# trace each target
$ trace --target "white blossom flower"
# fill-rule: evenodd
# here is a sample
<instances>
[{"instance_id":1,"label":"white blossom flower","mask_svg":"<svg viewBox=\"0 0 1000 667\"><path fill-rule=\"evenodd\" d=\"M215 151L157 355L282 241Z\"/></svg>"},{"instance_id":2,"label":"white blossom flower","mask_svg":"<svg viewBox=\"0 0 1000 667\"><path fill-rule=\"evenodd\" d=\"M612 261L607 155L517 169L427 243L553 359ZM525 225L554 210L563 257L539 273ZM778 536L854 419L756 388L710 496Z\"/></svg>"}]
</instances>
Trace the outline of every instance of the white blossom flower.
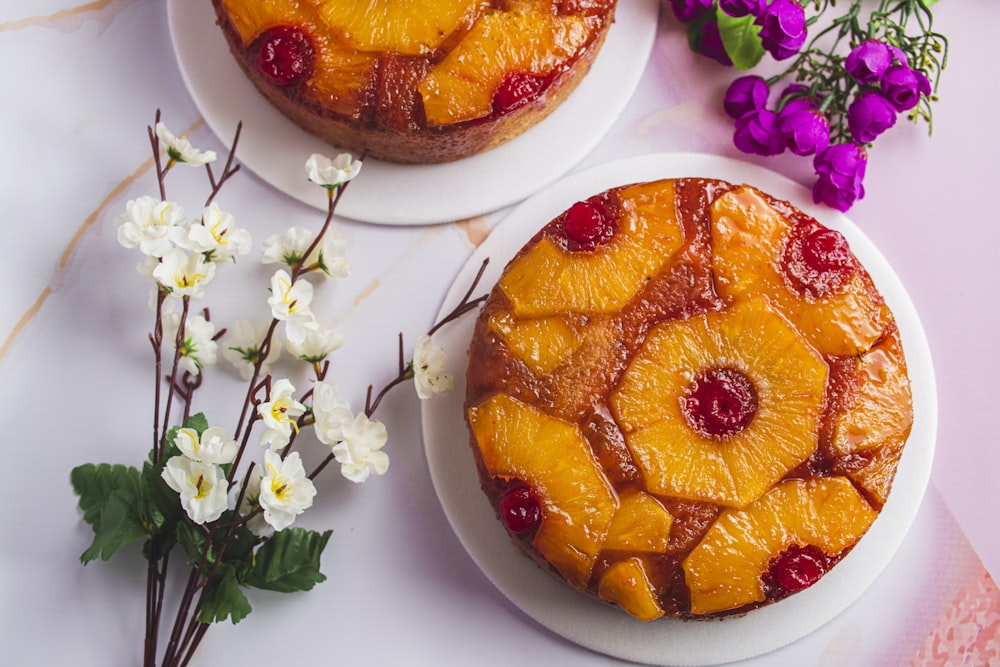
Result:
<instances>
[{"instance_id":1,"label":"white blossom flower","mask_svg":"<svg viewBox=\"0 0 1000 667\"><path fill-rule=\"evenodd\" d=\"M216 160L217 156L214 151L201 151L193 147L185 136L177 137L160 121L155 128L156 135L165 146L169 158L176 162L184 163L194 166L200 166Z\"/></svg>"},{"instance_id":2,"label":"white blossom flower","mask_svg":"<svg viewBox=\"0 0 1000 667\"><path fill-rule=\"evenodd\" d=\"M382 475L387 471L389 464L388 455L380 450L387 440L387 432L384 424L376 421L370 421L364 413L359 413L354 419L343 427L343 441L331 447L335 458L341 465L341 474L352 482L359 483L366 481L371 473Z\"/></svg>"},{"instance_id":3,"label":"white blossom flower","mask_svg":"<svg viewBox=\"0 0 1000 667\"><path fill-rule=\"evenodd\" d=\"M222 342L223 347L222 356L236 367L244 380L248 380L252 377L254 367L260 357L260 348L268 330L270 322L257 322L246 320L235 321L229 328L229 332ZM260 374L265 375L270 367L280 356L282 345L275 334L266 358L261 365Z\"/></svg>"},{"instance_id":4,"label":"white blossom flower","mask_svg":"<svg viewBox=\"0 0 1000 667\"><path fill-rule=\"evenodd\" d=\"M350 153L340 153L332 160L328 157L321 154L312 154L308 159L305 165L306 172L309 180L318 185L331 190L355 178L361 170L362 162L354 159Z\"/></svg>"},{"instance_id":5,"label":"white blossom flower","mask_svg":"<svg viewBox=\"0 0 1000 667\"><path fill-rule=\"evenodd\" d=\"M443 350L432 345L430 336L424 335L419 338L415 347L413 364L414 384L419 398L425 400L430 398L435 394L445 393L453 387L453 375L445 369L447 362L447 356Z\"/></svg>"},{"instance_id":6,"label":"white blossom flower","mask_svg":"<svg viewBox=\"0 0 1000 667\"><path fill-rule=\"evenodd\" d=\"M260 485L259 503L263 510L264 520L278 532L292 524L296 516L312 505L316 490L311 480L307 477L298 452L292 452L283 461L275 451L267 450L265 454L265 470Z\"/></svg>"},{"instance_id":7,"label":"white blossom flower","mask_svg":"<svg viewBox=\"0 0 1000 667\"><path fill-rule=\"evenodd\" d=\"M239 513L243 516L249 515L260 507L259 499L261 490L262 473L258 467L254 466L246 479L246 488L239 507ZM263 513L259 512L247 521L246 526L254 535L261 536L269 532L271 527L264 518Z\"/></svg>"},{"instance_id":8,"label":"white blossom flower","mask_svg":"<svg viewBox=\"0 0 1000 667\"><path fill-rule=\"evenodd\" d=\"M218 345L214 339L216 332L215 325L201 315L192 315L187 318L184 329L184 339L181 346L181 357L179 363L181 368L193 375L198 375L201 368L215 364L217 360L217 351ZM180 313L165 313L162 317L163 333L164 339L172 345L176 346L177 333L180 322Z\"/></svg>"},{"instance_id":9,"label":"white blossom flower","mask_svg":"<svg viewBox=\"0 0 1000 667\"><path fill-rule=\"evenodd\" d=\"M198 524L214 521L219 518L227 508L227 482L220 468L213 464L193 460L185 456L174 456L167 461L161 476L170 488L179 493L182 506L192 521Z\"/></svg>"},{"instance_id":10,"label":"white blossom flower","mask_svg":"<svg viewBox=\"0 0 1000 667\"><path fill-rule=\"evenodd\" d=\"M293 398L295 388L288 379L280 379L273 384L270 391L270 400L259 404L257 410L265 425L265 429L261 436L261 443L275 449L285 446L290 440L293 429L297 432L298 428L296 421L306 410L305 406Z\"/></svg>"},{"instance_id":11,"label":"white blossom flower","mask_svg":"<svg viewBox=\"0 0 1000 667\"><path fill-rule=\"evenodd\" d=\"M344 427L355 419L347 401L342 398L335 383L330 380L324 380L316 383L313 388L312 403L312 410L315 421L315 433L321 442L332 447L345 440Z\"/></svg>"},{"instance_id":12,"label":"white blossom flower","mask_svg":"<svg viewBox=\"0 0 1000 667\"><path fill-rule=\"evenodd\" d=\"M303 340L296 342L290 340L286 342L287 349L295 358L311 363L320 363L332 352L340 348L344 342L344 336L338 332L317 329L307 331Z\"/></svg>"},{"instance_id":13,"label":"white blossom flower","mask_svg":"<svg viewBox=\"0 0 1000 667\"><path fill-rule=\"evenodd\" d=\"M174 443L183 455L195 461L217 464L233 463L239 448L238 444L228 431L219 427L209 427L200 436L196 430L189 428L180 428L174 439Z\"/></svg>"},{"instance_id":14,"label":"white blossom flower","mask_svg":"<svg viewBox=\"0 0 1000 667\"><path fill-rule=\"evenodd\" d=\"M245 229L237 228L233 216L220 210L215 203L204 208L201 220L192 223L188 229L187 248L192 251L204 253L213 261L228 260L235 260L235 256L247 254L251 246L251 236Z\"/></svg>"},{"instance_id":15,"label":"white blossom flower","mask_svg":"<svg viewBox=\"0 0 1000 667\"><path fill-rule=\"evenodd\" d=\"M119 243L126 248L133 248L138 246L141 252L148 256L161 257L181 243L187 235L187 227L183 209L178 204L168 201L161 201L149 196L144 196L126 203L126 212L117 219L117 235Z\"/></svg>"},{"instance_id":16,"label":"white blossom flower","mask_svg":"<svg viewBox=\"0 0 1000 667\"><path fill-rule=\"evenodd\" d=\"M315 249L305 259L305 254L315 239L317 233L305 228L296 226L289 228L284 234L267 237L262 245L262 263L266 265L278 263L294 268L298 266L316 267L328 276L345 279L350 273L350 262L346 255L346 241L334 229L328 229Z\"/></svg>"},{"instance_id":17,"label":"white blossom flower","mask_svg":"<svg viewBox=\"0 0 1000 667\"><path fill-rule=\"evenodd\" d=\"M177 296L185 296L196 299L201 298L204 293L204 288L215 276L216 267L214 263L206 261L202 254L195 253L191 254L179 248L174 248L163 256L158 266L153 269L153 275L162 286Z\"/></svg>"},{"instance_id":18,"label":"white blossom flower","mask_svg":"<svg viewBox=\"0 0 1000 667\"><path fill-rule=\"evenodd\" d=\"M313 295L313 285L305 280L298 280L293 283L290 274L280 268L271 278L271 295L267 302L270 307L274 318L286 324L285 331L287 339L295 344L304 340L306 333L309 329L315 329L319 326L310 308Z\"/></svg>"}]
</instances>

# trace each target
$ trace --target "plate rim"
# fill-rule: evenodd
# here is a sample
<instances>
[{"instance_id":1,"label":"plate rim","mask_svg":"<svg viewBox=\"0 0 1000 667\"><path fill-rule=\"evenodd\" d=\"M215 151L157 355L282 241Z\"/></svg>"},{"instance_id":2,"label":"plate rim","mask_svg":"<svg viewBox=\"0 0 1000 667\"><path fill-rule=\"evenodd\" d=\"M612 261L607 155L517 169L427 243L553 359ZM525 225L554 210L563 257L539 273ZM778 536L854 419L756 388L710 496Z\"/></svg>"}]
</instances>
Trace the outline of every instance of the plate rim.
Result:
<instances>
[{"instance_id":1,"label":"plate rim","mask_svg":"<svg viewBox=\"0 0 1000 667\"><path fill-rule=\"evenodd\" d=\"M421 404L422 434L431 480L448 521L468 554L490 581L520 610L551 631L590 650L641 663L690 667L719 664L759 656L796 641L829 622L863 595L892 559L913 523L929 482L937 435L937 391L932 359L925 331L909 294L883 254L845 214L814 204L806 187L766 168L732 158L698 153L658 153L620 159L573 174L525 200L502 220L458 272L439 309L439 318L458 302L484 258L500 245L510 258L543 224L577 200L617 185L669 177L710 177L739 182L752 181L752 185L797 207L845 235L892 310L902 333L913 393L914 423L898 469L891 495L878 518L858 545L815 586L774 605L718 622L663 619L644 625L603 603L593 601L542 571L506 537L481 491L469 447L461 406L464 401L465 349L454 350L454 337L470 336L474 318L469 316L436 333L436 344L444 343L456 384L449 405L437 398ZM474 479L475 494L454 488L453 463L442 458L441 431L448 410L457 400L461 425L459 441ZM480 519L487 509L495 535L489 542L469 530L469 518L462 515L478 505ZM532 581L531 592L512 581L512 572L499 569L496 552L502 542L508 545L505 559ZM492 260L484 275L482 289L491 289L504 267ZM559 598L555 604L540 597L539 590ZM754 179L732 178L750 172ZM538 219L533 230L527 220Z\"/></svg>"}]
</instances>

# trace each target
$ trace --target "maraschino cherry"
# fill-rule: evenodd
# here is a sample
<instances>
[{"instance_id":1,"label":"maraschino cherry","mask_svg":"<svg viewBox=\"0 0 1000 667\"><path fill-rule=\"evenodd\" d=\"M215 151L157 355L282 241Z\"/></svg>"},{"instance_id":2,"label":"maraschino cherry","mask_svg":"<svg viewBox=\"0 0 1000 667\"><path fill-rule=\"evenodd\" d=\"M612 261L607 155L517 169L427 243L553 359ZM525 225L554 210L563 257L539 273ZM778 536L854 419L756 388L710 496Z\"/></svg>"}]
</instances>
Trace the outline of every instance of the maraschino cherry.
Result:
<instances>
[{"instance_id":1,"label":"maraschino cherry","mask_svg":"<svg viewBox=\"0 0 1000 667\"><path fill-rule=\"evenodd\" d=\"M307 79L313 73L315 50L308 34L300 28L293 26L281 25L267 29L258 39L259 50L255 62L256 69L267 79L278 86L287 86Z\"/></svg>"},{"instance_id":2,"label":"maraschino cherry","mask_svg":"<svg viewBox=\"0 0 1000 667\"><path fill-rule=\"evenodd\" d=\"M756 414L758 407L758 398L756 389L752 381L741 371L731 368L716 368L705 372L692 383L687 394L682 400L682 411L689 425L696 431L705 436L717 438L731 437L747 428Z\"/></svg>"},{"instance_id":3,"label":"maraschino cherry","mask_svg":"<svg viewBox=\"0 0 1000 667\"><path fill-rule=\"evenodd\" d=\"M515 486L506 492L500 499L500 512L503 523L513 533L525 533L535 529L541 521L541 509L538 500L529 487L525 486Z\"/></svg>"},{"instance_id":4,"label":"maraschino cherry","mask_svg":"<svg viewBox=\"0 0 1000 667\"><path fill-rule=\"evenodd\" d=\"M781 554L770 561L767 576L769 582L786 593L794 593L805 589L811 586L825 574L829 568L829 558L817 547L812 545L802 546L793 543Z\"/></svg>"},{"instance_id":5,"label":"maraschino cherry","mask_svg":"<svg viewBox=\"0 0 1000 667\"><path fill-rule=\"evenodd\" d=\"M823 227L801 224L793 233L787 244L784 255L784 264L787 274L798 287L812 296L820 298L838 291L847 283L856 270L856 262L847 242L843 235L834 230Z\"/></svg>"},{"instance_id":6,"label":"maraschino cherry","mask_svg":"<svg viewBox=\"0 0 1000 667\"><path fill-rule=\"evenodd\" d=\"M545 82L543 78L522 72L513 72L504 77L494 93L493 102L493 111L495 115L502 115L508 113L528 104L538 96L544 87Z\"/></svg>"},{"instance_id":7,"label":"maraschino cherry","mask_svg":"<svg viewBox=\"0 0 1000 667\"><path fill-rule=\"evenodd\" d=\"M583 250L592 250L598 246L610 241L614 234L615 228L614 221L607 211L595 202L587 200L578 202L572 205L562 217L561 226L569 249L574 251Z\"/></svg>"}]
</instances>

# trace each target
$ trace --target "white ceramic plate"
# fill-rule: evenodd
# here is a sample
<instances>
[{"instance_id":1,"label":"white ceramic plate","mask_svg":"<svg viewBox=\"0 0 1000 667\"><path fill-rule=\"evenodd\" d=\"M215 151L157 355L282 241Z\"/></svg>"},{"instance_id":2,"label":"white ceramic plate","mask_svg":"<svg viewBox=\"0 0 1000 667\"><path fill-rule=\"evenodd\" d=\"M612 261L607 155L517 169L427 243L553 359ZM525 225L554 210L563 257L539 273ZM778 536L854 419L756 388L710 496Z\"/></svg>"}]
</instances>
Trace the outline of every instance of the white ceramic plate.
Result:
<instances>
[{"instance_id":1,"label":"white ceramic plate","mask_svg":"<svg viewBox=\"0 0 1000 667\"><path fill-rule=\"evenodd\" d=\"M565 175L595 147L625 107L641 77L655 37L660 0L624 0L619 2L616 19L588 76L558 109L526 133L492 150L457 162L432 165L403 165L367 159L363 177L356 180L337 210L340 216L365 222L396 225L432 224L470 218L514 204ZM238 67L216 22L214 11L207 0L168 0L168 17L175 53L186 85L210 128L229 147L238 121L245 122L237 156L243 164L280 191L325 211L327 206L326 193L304 179L304 162L313 153L335 154L336 149L298 128L267 102Z\"/></svg>"},{"instance_id":2,"label":"white ceramic plate","mask_svg":"<svg viewBox=\"0 0 1000 667\"><path fill-rule=\"evenodd\" d=\"M693 154L658 154L614 162L570 176L530 198L512 211L480 246L457 277L441 308L441 315L450 311L468 288L486 256L491 260L477 295L492 288L509 259L544 224L575 202L614 186L669 177L708 177L747 183L795 205L846 236L854 252L865 265L897 318L906 352L913 393L915 420L889 499L878 519L852 552L814 586L779 603L730 620L691 622L668 620L640 623L619 610L591 599L556 581L532 562L509 539L480 490L463 414L465 364L475 318L472 313L435 333L435 343L445 349L457 384L452 392L422 404L424 442L432 480L449 521L472 558L500 590L523 611L549 629L585 647L623 659L657 665L690 666L720 664L760 655L799 639L828 622L862 595L896 552L915 517L929 479L936 434L937 410L936 387L928 344L920 320L900 280L872 242L844 214L812 204L808 189L764 168L726 158Z\"/></svg>"}]
</instances>

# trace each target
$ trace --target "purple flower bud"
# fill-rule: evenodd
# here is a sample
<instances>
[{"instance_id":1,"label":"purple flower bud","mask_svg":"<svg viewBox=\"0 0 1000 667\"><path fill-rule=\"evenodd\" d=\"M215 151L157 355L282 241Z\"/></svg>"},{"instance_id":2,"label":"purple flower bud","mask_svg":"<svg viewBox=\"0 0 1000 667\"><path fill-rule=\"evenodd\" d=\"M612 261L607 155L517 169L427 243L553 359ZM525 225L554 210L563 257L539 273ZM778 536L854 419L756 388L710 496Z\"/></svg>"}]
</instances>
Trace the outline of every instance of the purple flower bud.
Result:
<instances>
[{"instance_id":1,"label":"purple flower bud","mask_svg":"<svg viewBox=\"0 0 1000 667\"><path fill-rule=\"evenodd\" d=\"M862 90L848 107L848 126L852 136L858 143L870 143L878 136L895 124L897 114L890 104L878 91L872 89Z\"/></svg>"},{"instance_id":2,"label":"purple flower bud","mask_svg":"<svg viewBox=\"0 0 1000 667\"><path fill-rule=\"evenodd\" d=\"M893 62L899 64L908 65L908 60L905 54L902 50L897 47L893 45L887 45L888 48L892 56Z\"/></svg>"},{"instance_id":3,"label":"purple flower bud","mask_svg":"<svg viewBox=\"0 0 1000 667\"><path fill-rule=\"evenodd\" d=\"M809 102L808 98L801 98L782 109L778 116L778 128L784 144L792 153L802 156L810 155L824 151L829 144L830 138L829 120L826 116L814 108L809 108L804 105L795 105L796 102Z\"/></svg>"},{"instance_id":4,"label":"purple flower bud","mask_svg":"<svg viewBox=\"0 0 1000 667\"><path fill-rule=\"evenodd\" d=\"M714 18L698 25L693 23L689 28L695 31L694 36L691 41L692 47L695 51L725 66L732 66L732 62L723 44L718 23Z\"/></svg>"},{"instance_id":5,"label":"purple flower bud","mask_svg":"<svg viewBox=\"0 0 1000 667\"><path fill-rule=\"evenodd\" d=\"M782 60L797 54L804 43L807 35L804 9L794 0L771 0L770 4L757 19L755 23L761 26L760 35L762 46L767 51L777 60Z\"/></svg>"},{"instance_id":6,"label":"purple flower bud","mask_svg":"<svg viewBox=\"0 0 1000 667\"><path fill-rule=\"evenodd\" d=\"M713 7L713 0L671 0L671 4L676 17L680 22L687 23L701 17L711 11Z\"/></svg>"},{"instance_id":7,"label":"purple flower bud","mask_svg":"<svg viewBox=\"0 0 1000 667\"><path fill-rule=\"evenodd\" d=\"M847 57L844 63L845 69L862 85L876 84L885 70L891 65L893 54L885 43L875 40L866 40L854 48Z\"/></svg>"},{"instance_id":8,"label":"purple flower bud","mask_svg":"<svg viewBox=\"0 0 1000 667\"><path fill-rule=\"evenodd\" d=\"M917 78L918 88L918 92L927 97L930 97L933 91L931 83L927 75L922 70L914 70L914 73Z\"/></svg>"},{"instance_id":9,"label":"purple flower bud","mask_svg":"<svg viewBox=\"0 0 1000 667\"><path fill-rule=\"evenodd\" d=\"M905 65L893 65L884 72L881 79L882 92L889 103L897 112L905 112L915 107L919 103L921 92L921 84L915 72Z\"/></svg>"},{"instance_id":10,"label":"purple flower bud","mask_svg":"<svg viewBox=\"0 0 1000 667\"><path fill-rule=\"evenodd\" d=\"M815 157L813 162L815 171L818 177L813 189L813 199L815 203L822 203L841 211L847 211L855 201L865 196L863 182L867 161L867 155L863 147L855 144L848 143L831 145Z\"/></svg>"},{"instance_id":11,"label":"purple flower bud","mask_svg":"<svg viewBox=\"0 0 1000 667\"><path fill-rule=\"evenodd\" d=\"M741 17L750 14L754 16L759 16L764 10L766 6L766 0L719 0L718 5L719 9L730 16L735 17Z\"/></svg>"},{"instance_id":12,"label":"purple flower bud","mask_svg":"<svg viewBox=\"0 0 1000 667\"><path fill-rule=\"evenodd\" d=\"M731 83L726 92L723 103L726 113L734 119L751 112L755 112L765 107L769 94L769 89L765 80L758 76L748 75L736 79Z\"/></svg>"},{"instance_id":13,"label":"purple flower bud","mask_svg":"<svg viewBox=\"0 0 1000 667\"><path fill-rule=\"evenodd\" d=\"M734 144L739 150L745 153L769 156L780 154L784 150L777 124L777 113L767 109L760 109L759 111L743 115L735 121Z\"/></svg>"}]
</instances>

